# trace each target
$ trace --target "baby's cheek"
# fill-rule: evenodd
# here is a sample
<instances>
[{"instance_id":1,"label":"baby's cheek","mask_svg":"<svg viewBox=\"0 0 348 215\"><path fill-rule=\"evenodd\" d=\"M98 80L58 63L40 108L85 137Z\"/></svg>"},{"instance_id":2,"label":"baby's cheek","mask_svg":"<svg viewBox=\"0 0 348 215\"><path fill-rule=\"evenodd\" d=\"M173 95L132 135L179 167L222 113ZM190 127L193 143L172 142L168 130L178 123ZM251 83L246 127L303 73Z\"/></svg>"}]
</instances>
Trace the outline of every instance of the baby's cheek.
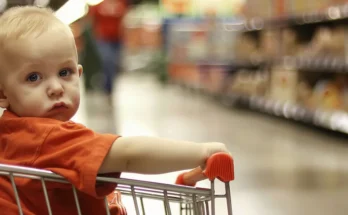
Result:
<instances>
[{"instance_id":1,"label":"baby's cheek","mask_svg":"<svg viewBox=\"0 0 348 215\"><path fill-rule=\"evenodd\" d=\"M78 107L80 103L80 91L78 90L76 90L73 96L72 100L75 106L76 105Z\"/></svg>"},{"instance_id":2,"label":"baby's cheek","mask_svg":"<svg viewBox=\"0 0 348 215\"><path fill-rule=\"evenodd\" d=\"M45 104L45 102L42 98L38 97L35 98L27 99L25 103L24 102L23 106L27 107L25 108L27 112L28 112L34 116L38 116L44 112L45 106L45 105L48 106L48 104Z\"/></svg>"},{"instance_id":3,"label":"baby's cheek","mask_svg":"<svg viewBox=\"0 0 348 215\"><path fill-rule=\"evenodd\" d=\"M16 111L19 116L40 116L41 113L42 115L44 102L41 97L24 96L20 96L22 97L17 97L15 101L11 104L12 108Z\"/></svg>"},{"instance_id":4,"label":"baby's cheek","mask_svg":"<svg viewBox=\"0 0 348 215\"><path fill-rule=\"evenodd\" d=\"M80 97L78 94L75 99L74 104L78 107L80 104Z\"/></svg>"}]
</instances>

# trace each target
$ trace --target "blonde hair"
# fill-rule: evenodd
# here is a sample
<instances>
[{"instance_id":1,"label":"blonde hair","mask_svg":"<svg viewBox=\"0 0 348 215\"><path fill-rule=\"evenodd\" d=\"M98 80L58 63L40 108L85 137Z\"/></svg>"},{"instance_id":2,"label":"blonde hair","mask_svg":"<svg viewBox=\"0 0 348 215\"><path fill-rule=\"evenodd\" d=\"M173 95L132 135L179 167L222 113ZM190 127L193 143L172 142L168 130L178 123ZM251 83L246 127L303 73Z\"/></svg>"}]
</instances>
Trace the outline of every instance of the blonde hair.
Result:
<instances>
[{"instance_id":1,"label":"blonde hair","mask_svg":"<svg viewBox=\"0 0 348 215\"><path fill-rule=\"evenodd\" d=\"M48 8L41 8L34 6L17 6L19 7L14 7L7 10L0 16L0 69L5 64L3 58L7 56L9 50L6 44L11 41L26 40L40 37L43 33L53 30L62 30L68 32L73 40L73 35L70 27L65 24L58 19L54 14L52 10Z\"/></svg>"},{"instance_id":2,"label":"blonde hair","mask_svg":"<svg viewBox=\"0 0 348 215\"><path fill-rule=\"evenodd\" d=\"M14 40L22 38L34 37L34 38L38 37L42 34L51 29L59 27L62 28L69 28L56 17L51 9L47 8L41 8L33 6L17 6L9 9L3 13L0 17L0 44L9 39Z\"/></svg>"}]
</instances>

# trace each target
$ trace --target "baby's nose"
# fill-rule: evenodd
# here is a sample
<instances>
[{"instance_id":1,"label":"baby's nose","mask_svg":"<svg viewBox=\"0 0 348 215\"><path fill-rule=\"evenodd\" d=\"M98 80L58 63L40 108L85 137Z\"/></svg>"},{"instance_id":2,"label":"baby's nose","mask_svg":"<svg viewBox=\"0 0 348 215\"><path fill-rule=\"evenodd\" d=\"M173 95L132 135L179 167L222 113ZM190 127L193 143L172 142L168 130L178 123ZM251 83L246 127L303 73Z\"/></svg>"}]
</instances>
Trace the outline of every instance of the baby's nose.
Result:
<instances>
[{"instance_id":1,"label":"baby's nose","mask_svg":"<svg viewBox=\"0 0 348 215\"><path fill-rule=\"evenodd\" d=\"M61 96L63 95L64 91L63 87L61 83L57 81L53 81L49 84L47 92L48 96L52 97Z\"/></svg>"}]
</instances>

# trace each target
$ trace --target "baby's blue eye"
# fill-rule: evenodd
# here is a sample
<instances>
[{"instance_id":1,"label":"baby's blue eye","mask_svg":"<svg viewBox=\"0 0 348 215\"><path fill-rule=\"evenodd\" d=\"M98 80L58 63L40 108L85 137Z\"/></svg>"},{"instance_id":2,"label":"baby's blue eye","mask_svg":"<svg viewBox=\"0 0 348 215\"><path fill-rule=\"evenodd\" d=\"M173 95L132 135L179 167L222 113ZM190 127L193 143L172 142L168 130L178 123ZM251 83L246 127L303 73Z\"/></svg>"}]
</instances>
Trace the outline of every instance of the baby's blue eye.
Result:
<instances>
[{"instance_id":1,"label":"baby's blue eye","mask_svg":"<svg viewBox=\"0 0 348 215\"><path fill-rule=\"evenodd\" d=\"M65 77L70 75L71 74L71 70L67 69L64 69L60 71L59 74L60 77Z\"/></svg>"},{"instance_id":2,"label":"baby's blue eye","mask_svg":"<svg viewBox=\"0 0 348 215\"><path fill-rule=\"evenodd\" d=\"M33 82L37 81L41 79L40 75L36 73L32 73L34 74L30 74L27 79L27 81L32 82Z\"/></svg>"}]
</instances>

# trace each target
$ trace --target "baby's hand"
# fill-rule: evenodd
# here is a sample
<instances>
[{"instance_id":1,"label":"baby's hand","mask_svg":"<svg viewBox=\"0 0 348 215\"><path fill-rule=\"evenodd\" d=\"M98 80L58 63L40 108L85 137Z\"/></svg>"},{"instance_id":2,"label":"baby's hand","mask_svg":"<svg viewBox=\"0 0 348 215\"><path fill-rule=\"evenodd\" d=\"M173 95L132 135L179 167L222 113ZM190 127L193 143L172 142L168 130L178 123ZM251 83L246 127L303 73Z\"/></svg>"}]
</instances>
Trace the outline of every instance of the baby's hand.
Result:
<instances>
[{"instance_id":1,"label":"baby's hand","mask_svg":"<svg viewBox=\"0 0 348 215\"><path fill-rule=\"evenodd\" d=\"M225 144L217 142L211 142L207 143L203 143L204 145L204 149L205 153L204 158L205 156L205 161L214 154L217 153L222 152L226 153L231 154L225 145ZM200 166L202 167L203 170L205 166L205 164L204 163L204 166Z\"/></svg>"}]
</instances>

